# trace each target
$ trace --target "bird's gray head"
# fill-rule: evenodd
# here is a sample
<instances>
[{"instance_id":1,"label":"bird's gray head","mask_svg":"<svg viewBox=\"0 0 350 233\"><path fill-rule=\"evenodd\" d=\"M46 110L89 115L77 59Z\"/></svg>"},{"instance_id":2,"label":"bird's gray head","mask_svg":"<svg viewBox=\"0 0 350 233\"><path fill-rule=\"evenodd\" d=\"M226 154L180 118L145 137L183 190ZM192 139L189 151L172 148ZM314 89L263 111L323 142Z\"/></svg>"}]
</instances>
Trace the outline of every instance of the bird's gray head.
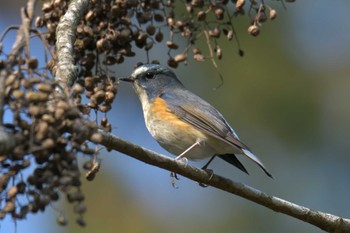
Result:
<instances>
[{"instance_id":1,"label":"bird's gray head","mask_svg":"<svg viewBox=\"0 0 350 233\"><path fill-rule=\"evenodd\" d=\"M135 90L139 96L146 95L148 100L152 99L158 96L168 90L176 88L183 88L182 84L177 78L174 72L166 67L156 64L146 64L139 67L134 70L130 77L121 79L121 80L131 82L133 83Z\"/></svg>"}]
</instances>

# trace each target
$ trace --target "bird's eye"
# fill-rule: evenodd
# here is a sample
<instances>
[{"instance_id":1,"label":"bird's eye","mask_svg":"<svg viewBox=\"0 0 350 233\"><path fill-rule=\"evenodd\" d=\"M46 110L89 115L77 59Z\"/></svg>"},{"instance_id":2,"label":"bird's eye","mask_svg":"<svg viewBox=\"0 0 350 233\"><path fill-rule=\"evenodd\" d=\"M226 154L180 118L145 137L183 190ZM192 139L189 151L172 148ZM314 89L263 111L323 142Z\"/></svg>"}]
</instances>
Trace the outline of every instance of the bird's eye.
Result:
<instances>
[{"instance_id":1,"label":"bird's eye","mask_svg":"<svg viewBox=\"0 0 350 233\"><path fill-rule=\"evenodd\" d=\"M146 73L145 76L146 79L153 79L154 78L154 74L152 73Z\"/></svg>"}]
</instances>

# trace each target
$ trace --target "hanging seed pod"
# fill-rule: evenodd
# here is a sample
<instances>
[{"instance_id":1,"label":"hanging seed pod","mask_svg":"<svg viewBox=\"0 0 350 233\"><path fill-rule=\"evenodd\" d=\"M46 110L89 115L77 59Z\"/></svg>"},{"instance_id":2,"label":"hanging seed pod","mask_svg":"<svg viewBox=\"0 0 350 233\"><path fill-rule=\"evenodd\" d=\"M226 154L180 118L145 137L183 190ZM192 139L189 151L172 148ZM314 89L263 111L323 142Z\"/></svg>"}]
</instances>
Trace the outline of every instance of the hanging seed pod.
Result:
<instances>
[{"instance_id":1,"label":"hanging seed pod","mask_svg":"<svg viewBox=\"0 0 350 233\"><path fill-rule=\"evenodd\" d=\"M88 21L88 22L93 20L96 16L95 12L92 10L90 10L85 16L85 20Z\"/></svg>"},{"instance_id":2,"label":"hanging seed pod","mask_svg":"<svg viewBox=\"0 0 350 233\"><path fill-rule=\"evenodd\" d=\"M50 2L45 2L42 7L42 11L46 13L51 11L52 9L53 11L53 4Z\"/></svg>"},{"instance_id":3,"label":"hanging seed pod","mask_svg":"<svg viewBox=\"0 0 350 233\"><path fill-rule=\"evenodd\" d=\"M13 212L15 209L15 205L14 201L10 201L12 200L9 201L8 200L2 210L5 212L10 213L8 212Z\"/></svg>"},{"instance_id":4,"label":"hanging seed pod","mask_svg":"<svg viewBox=\"0 0 350 233\"><path fill-rule=\"evenodd\" d=\"M197 20L200 21L204 21L206 18L206 13L203 11L199 11L197 14Z\"/></svg>"},{"instance_id":5,"label":"hanging seed pod","mask_svg":"<svg viewBox=\"0 0 350 233\"><path fill-rule=\"evenodd\" d=\"M74 207L74 212L78 214L82 214L86 212L87 209L85 205L81 203L79 203L75 206Z\"/></svg>"},{"instance_id":6,"label":"hanging seed pod","mask_svg":"<svg viewBox=\"0 0 350 233\"><path fill-rule=\"evenodd\" d=\"M144 48L146 51L150 51L148 50L152 49L154 43L155 42L151 41L147 43L146 44Z\"/></svg>"},{"instance_id":7,"label":"hanging seed pod","mask_svg":"<svg viewBox=\"0 0 350 233\"><path fill-rule=\"evenodd\" d=\"M80 84L79 83L75 83L73 87L73 94L75 95L82 94L84 91L84 87Z\"/></svg>"},{"instance_id":8,"label":"hanging seed pod","mask_svg":"<svg viewBox=\"0 0 350 233\"><path fill-rule=\"evenodd\" d=\"M104 113L105 113L111 110L112 107L111 106L109 103L104 103L99 105L99 110Z\"/></svg>"},{"instance_id":9,"label":"hanging seed pod","mask_svg":"<svg viewBox=\"0 0 350 233\"><path fill-rule=\"evenodd\" d=\"M22 98L24 95L24 91L23 90L15 89L17 90L13 90L12 94L14 98L18 100Z\"/></svg>"},{"instance_id":10,"label":"hanging seed pod","mask_svg":"<svg viewBox=\"0 0 350 233\"><path fill-rule=\"evenodd\" d=\"M114 93L110 91L106 91L105 94L105 101L108 103L112 103L114 99L115 95Z\"/></svg>"},{"instance_id":11,"label":"hanging seed pod","mask_svg":"<svg viewBox=\"0 0 350 233\"><path fill-rule=\"evenodd\" d=\"M258 22L261 23L266 22L267 18L266 14L264 10L263 10L259 12Z\"/></svg>"},{"instance_id":12,"label":"hanging seed pod","mask_svg":"<svg viewBox=\"0 0 350 233\"><path fill-rule=\"evenodd\" d=\"M214 9L214 13L215 15L217 20L222 20L224 19L224 15L225 11L223 7L219 6L218 6Z\"/></svg>"},{"instance_id":13,"label":"hanging seed pod","mask_svg":"<svg viewBox=\"0 0 350 233\"><path fill-rule=\"evenodd\" d=\"M159 14L155 13L157 14L154 14L154 20L157 22L163 22L164 20L164 19L163 15Z\"/></svg>"},{"instance_id":14,"label":"hanging seed pod","mask_svg":"<svg viewBox=\"0 0 350 233\"><path fill-rule=\"evenodd\" d=\"M79 226L84 227L86 226L86 223L84 219L80 216L80 217L77 218L76 222Z\"/></svg>"},{"instance_id":15,"label":"hanging seed pod","mask_svg":"<svg viewBox=\"0 0 350 233\"><path fill-rule=\"evenodd\" d=\"M95 81L94 83L93 77L88 76L90 77L85 77L84 82L85 89L89 91L92 91L95 86Z\"/></svg>"},{"instance_id":16,"label":"hanging seed pod","mask_svg":"<svg viewBox=\"0 0 350 233\"><path fill-rule=\"evenodd\" d=\"M234 36L234 32L231 30L229 30L226 36L227 36L227 38L230 42L232 40Z\"/></svg>"},{"instance_id":17,"label":"hanging seed pod","mask_svg":"<svg viewBox=\"0 0 350 233\"><path fill-rule=\"evenodd\" d=\"M27 93L25 97L27 101L32 102L38 103L39 102L43 102L47 101L49 96L48 95L48 94L41 92L36 92L31 91L27 92Z\"/></svg>"},{"instance_id":18,"label":"hanging seed pod","mask_svg":"<svg viewBox=\"0 0 350 233\"><path fill-rule=\"evenodd\" d=\"M105 99L105 92L102 90L98 91L96 93L91 96L91 100L95 103L98 104L102 103Z\"/></svg>"},{"instance_id":19,"label":"hanging seed pod","mask_svg":"<svg viewBox=\"0 0 350 233\"><path fill-rule=\"evenodd\" d=\"M248 27L248 33L253 36L258 36L260 32L260 29L254 24Z\"/></svg>"},{"instance_id":20,"label":"hanging seed pod","mask_svg":"<svg viewBox=\"0 0 350 233\"><path fill-rule=\"evenodd\" d=\"M42 147L45 149L51 149L55 147L56 145L53 139L49 138L47 139L45 139L42 143Z\"/></svg>"},{"instance_id":21,"label":"hanging seed pod","mask_svg":"<svg viewBox=\"0 0 350 233\"><path fill-rule=\"evenodd\" d=\"M155 34L156 30L156 27L153 25L151 24L147 26L146 31L150 36L151 34L151 36Z\"/></svg>"},{"instance_id":22,"label":"hanging seed pod","mask_svg":"<svg viewBox=\"0 0 350 233\"><path fill-rule=\"evenodd\" d=\"M194 54L193 57L194 60L199 62L204 61L205 61L205 58L203 54Z\"/></svg>"},{"instance_id":23,"label":"hanging seed pod","mask_svg":"<svg viewBox=\"0 0 350 233\"><path fill-rule=\"evenodd\" d=\"M218 44L215 49L215 53L217 58L220 60L222 59L222 50L219 46Z\"/></svg>"},{"instance_id":24,"label":"hanging seed pod","mask_svg":"<svg viewBox=\"0 0 350 233\"><path fill-rule=\"evenodd\" d=\"M187 56L184 54L179 54L174 57L175 62L179 63L180 62L186 61L187 60Z\"/></svg>"},{"instance_id":25,"label":"hanging seed pod","mask_svg":"<svg viewBox=\"0 0 350 233\"><path fill-rule=\"evenodd\" d=\"M38 59L36 58L30 58L27 60L27 64L29 69L33 69L33 70L37 68L38 66Z\"/></svg>"},{"instance_id":26,"label":"hanging seed pod","mask_svg":"<svg viewBox=\"0 0 350 233\"><path fill-rule=\"evenodd\" d=\"M67 225L68 223L67 219L62 215L59 215L56 219L57 224L63 226Z\"/></svg>"},{"instance_id":27,"label":"hanging seed pod","mask_svg":"<svg viewBox=\"0 0 350 233\"><path fill-rule=\"evenodd\" d=\"M175 61L174 58L169 58L168 62L167 63L169 67L176 68L178 67L178 62Z\"/></svg>"},{"instance_id":28,"label":"hanging seed pod","mask_svg":"<svg viewBox=\"0 0 350 233\"><path fill-rule=\"evenodd\" d=\"M245 0L237 0L236 3L235 7L236 7L237 10L241 10L243 7L245 3Z\"/></svg>"},{"instance_id":29,"label":"hanging seed pod","mask_svg":"<svg viewBox=\"0 0 350 233\"><path fill-rule=\"evenodd\" d=\"M155 38L157 42L161 42L162 41L164 37L163 33L159 30L155 37Z\"/></svg>"},{"instance_id":30,"label":"hanging seed pod","mask_svg":"<svg viewBox=\"0 0 350 233\"><path fill-rule=\"evenodd\" d=\"M277 17L277 13L276 10L272 9L269 11L269 17L272 21L273 20Z\"/></svg>"},{"instance_id":31,"label":"hanging seed pod","mask_svg":"<svg viewBox=\"0 0 350 233\"><path fill-rule=\"evenodd\" d=\"M215 28L211 30L210 29L208 33L210 37L217 38L219 38L221 34L221 30L219 28L215 27Z\"/></svg>"},{"instance_id":32,"label":"hanging seed pod","mask_svg":"<svg viewBox=\"0 0 350 233\"><path fill-rule=\"evenodd\" d=\"M41 83L37 85L38 90L42 92L49 93L51 93L53 89L52 85L47 83Z\"/></svg>"},{"instance_id":33,"label":"hanging seed pod","mask_svg":"<svg viewBox=\"0 0 350 233\"><path fill-rule=\"evenodd\" d=\"M178 49L178 45L172 41L167 41L166 44L170 49Z\"/></svg>"},{"instance_id":34,"label":"hanging seed pod","mask_svg":"<svg viewBox=\"0 0 350 233\"><path fill-rule=\"evenodd\" d=\"M18 192L18 190L17 186L12 186L12 188L11 186L7 192L7 198L10 199L16 196Z\"/></svg>"},{"instance_id":35,"label":"hanging seed pod","mask_svg":"<svg viewBox=\"0 0 350 233\"><path fill-rule=\"evenodd\" d=\"M39 28L40 28L44 26L43 18L39 16L35 19L35 26Z\"/></svg>"}]
</instances>

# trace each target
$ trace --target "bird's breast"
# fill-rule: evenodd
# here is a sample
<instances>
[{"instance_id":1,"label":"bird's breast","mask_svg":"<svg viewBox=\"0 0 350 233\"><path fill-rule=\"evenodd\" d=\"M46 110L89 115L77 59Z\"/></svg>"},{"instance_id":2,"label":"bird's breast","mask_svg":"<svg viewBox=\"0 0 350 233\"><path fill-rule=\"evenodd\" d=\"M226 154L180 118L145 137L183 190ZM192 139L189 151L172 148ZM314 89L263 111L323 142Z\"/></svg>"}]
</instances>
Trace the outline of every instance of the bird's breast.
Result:
<instances>
[{"instance_id":1,"label":"bird's breast","mask_svg":"<svg viewBox=\"0 0 350 233\"><path fill-rule=\"evenodd\" d=\"M145 119L146 126L150 133L160 145L171 153L175 155L179 155L180 154L192 145L198 140L203 142L204 145L207 138L207 135L200 131L190 124L181 120L180 118L168 109L166 101L158 97L150 104L147 109L144 109ZM191 153L189 153L189 158L191 158ZM202 153L201 157L206 157ZM196 151L194 150L192 153Z\"/></svg>"}]
</instances>

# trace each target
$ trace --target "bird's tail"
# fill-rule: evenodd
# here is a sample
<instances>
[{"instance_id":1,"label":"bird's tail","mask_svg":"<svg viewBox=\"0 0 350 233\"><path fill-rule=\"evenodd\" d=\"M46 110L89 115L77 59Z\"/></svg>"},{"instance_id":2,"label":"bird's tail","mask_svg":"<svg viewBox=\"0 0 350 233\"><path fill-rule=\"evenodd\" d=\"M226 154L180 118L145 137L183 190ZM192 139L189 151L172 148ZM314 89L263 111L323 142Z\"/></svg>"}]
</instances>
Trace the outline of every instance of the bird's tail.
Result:
<instances>
[{"instance_id":1,"label":"bird's tail","mask_svg":"<svg viewBox=\"0 0 350 233\"><path fill-rule=\"evenodd\" d=\"M250 150L246 149L242 149L243 153L249 158L258 164L269 177L273 178L273 177L263 164Z\"/></svg>"}]
</instances>

